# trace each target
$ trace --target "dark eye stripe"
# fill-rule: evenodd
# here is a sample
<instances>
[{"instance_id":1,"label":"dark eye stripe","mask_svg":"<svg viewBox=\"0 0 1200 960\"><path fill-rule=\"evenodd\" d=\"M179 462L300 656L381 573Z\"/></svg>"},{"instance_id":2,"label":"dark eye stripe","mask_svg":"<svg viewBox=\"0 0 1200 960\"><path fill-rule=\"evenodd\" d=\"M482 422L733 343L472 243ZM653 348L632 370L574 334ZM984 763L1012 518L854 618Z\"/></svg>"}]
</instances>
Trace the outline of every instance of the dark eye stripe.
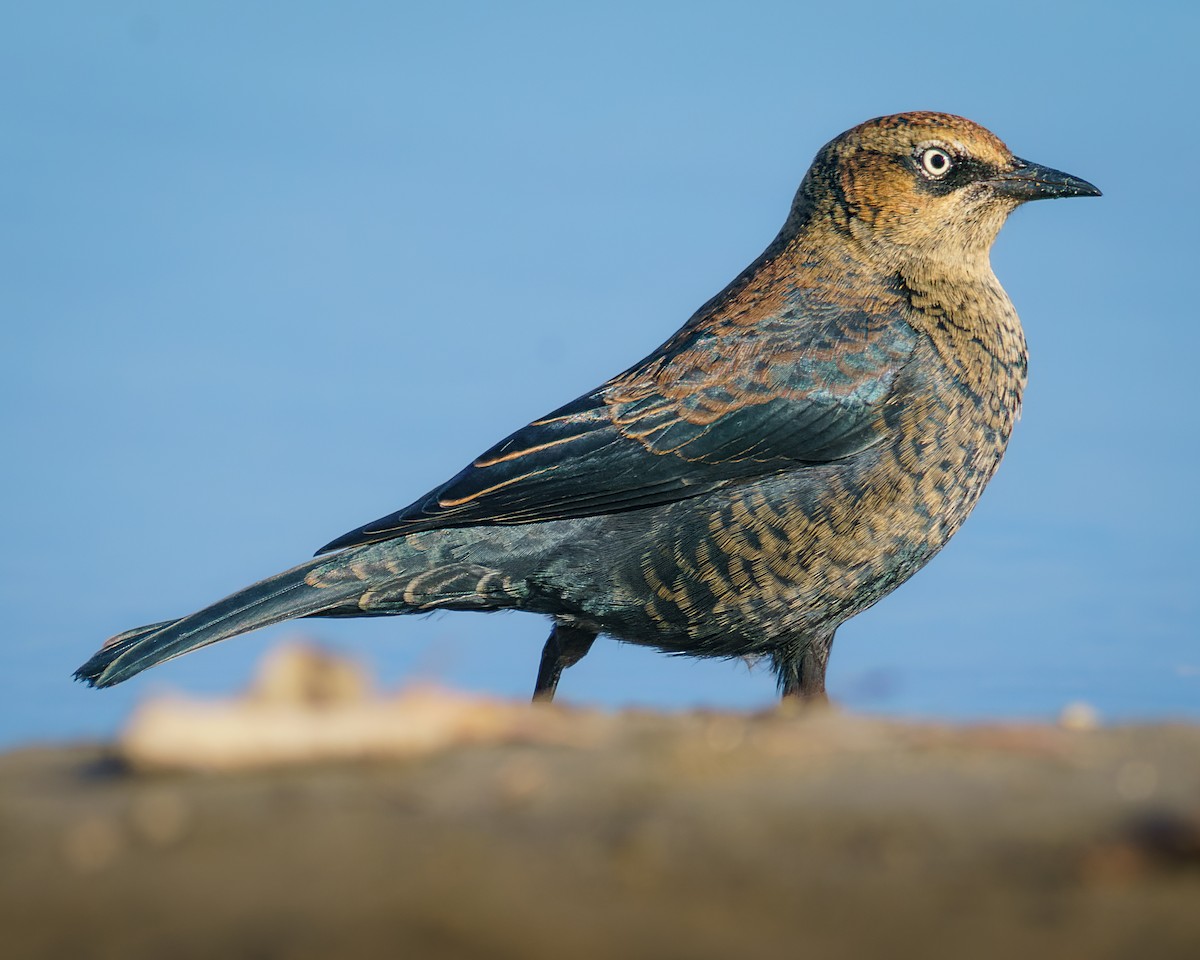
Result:
<instances>
[{"instance_id":1,"label":"dark eye stripe","mask_svg":"<svg viewBox=\"0 0 1200 960\"><path fill-rule=\"evenodd\" d=\"M995 176L999 171L990 165L970 156L952 157L948 171L938 176L934 176L924 169L924 151L913 157L910 161L915 169L914 176L920 189L924 192L941 195L952 192L974 182Z\"/></svg>"}]
</instances>

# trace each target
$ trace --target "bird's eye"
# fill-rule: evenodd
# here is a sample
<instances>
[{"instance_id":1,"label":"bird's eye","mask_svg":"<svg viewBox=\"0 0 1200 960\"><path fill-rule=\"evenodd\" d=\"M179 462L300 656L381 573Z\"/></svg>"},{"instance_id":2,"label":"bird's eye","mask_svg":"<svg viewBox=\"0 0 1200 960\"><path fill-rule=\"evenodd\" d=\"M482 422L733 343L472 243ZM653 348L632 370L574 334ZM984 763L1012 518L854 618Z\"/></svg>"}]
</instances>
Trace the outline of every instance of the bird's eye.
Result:
<instances>
[{"instance_id":1,"label":"bird's eye","mask_svg":"<svg viewBox=\"0 0 1200 960\"><path fill-rule=\"evenodd\" d=\"M922 152L920 160L923 171L932 178L939 179L945 176L953 166L953 160L951 156L946 150L936 147L929 147Z\"/></svg>"}]
</instances>

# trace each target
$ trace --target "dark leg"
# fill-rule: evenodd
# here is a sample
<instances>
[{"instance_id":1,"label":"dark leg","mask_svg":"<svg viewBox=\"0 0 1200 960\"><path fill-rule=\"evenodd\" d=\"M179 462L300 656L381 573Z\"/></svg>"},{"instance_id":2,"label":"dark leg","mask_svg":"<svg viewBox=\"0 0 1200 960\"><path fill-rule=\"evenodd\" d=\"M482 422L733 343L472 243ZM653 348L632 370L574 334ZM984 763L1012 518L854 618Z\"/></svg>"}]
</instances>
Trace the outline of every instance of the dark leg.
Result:
<instances>
[{"instance_id":1,"label":"dark leg","mask_svg":"<svg viewBox=\"0 0 1200 960\"><path fill-rule=\"evenodd\" d=\"M557 623L544 646L533 696L533 702L549 702L553 700L562 671L580 660L587 654L596 638L596 633L586 629Z\"/></svg>"},{"instance_id":2,"label":"dark leg","mask_svg":"<svg viewBox=\"0 0 1200 960\"><path fill-rule=\"evenodd\" d=\"M832 645L835 628L811 632L801 637L795 646L789 645L773 654L773 663L782 697L788 700L794 699L803 702L823 702L828 700L825 689L825 673Z\"/></svg>"}]
</instances>

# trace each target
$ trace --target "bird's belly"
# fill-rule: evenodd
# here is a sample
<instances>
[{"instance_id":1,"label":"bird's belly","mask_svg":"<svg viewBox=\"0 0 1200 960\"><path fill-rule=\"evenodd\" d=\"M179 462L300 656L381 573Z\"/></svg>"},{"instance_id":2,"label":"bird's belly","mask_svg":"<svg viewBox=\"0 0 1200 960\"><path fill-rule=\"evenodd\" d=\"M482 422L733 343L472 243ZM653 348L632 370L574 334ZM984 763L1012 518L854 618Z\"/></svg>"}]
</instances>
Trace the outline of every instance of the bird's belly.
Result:
<instances>
[{"instance_id":1,"label":"bird's belly","mask_svg":"<svg viewBox=\"0 0 1200 960\"><path fill-rule=\"evenodd\" d=\"M596 577L577 593L581 617L615 637L679 652L724 656L770 651L783 638L848 619L895 589L929 560L961 525L999 461L1004 444L975 430L972 442L936 435L902 440L849 461L817 466L661 508L604 518L600 535L604 545Z\"/></svg>"}]
</instances>

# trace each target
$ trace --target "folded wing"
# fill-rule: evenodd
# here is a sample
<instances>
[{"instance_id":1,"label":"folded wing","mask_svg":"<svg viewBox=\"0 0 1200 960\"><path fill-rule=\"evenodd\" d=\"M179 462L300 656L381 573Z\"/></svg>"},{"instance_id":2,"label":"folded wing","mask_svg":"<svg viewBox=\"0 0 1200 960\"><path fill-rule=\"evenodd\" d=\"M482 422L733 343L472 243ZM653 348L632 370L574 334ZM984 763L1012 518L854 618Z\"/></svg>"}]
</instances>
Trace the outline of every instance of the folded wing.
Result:
<instances>
[{"instance_id":1,"label":"folded wing","mask_svg":"<svg viewBox=\"0 0 1200 960\"><path fill-rule=\"evenodd\" d=\"M406 508L357 529L323 547L321 552L429 529L487 524L518 524L618 512L676 501L770 474L848 457L879 441L884 433L882 413L900 371L916 344L917 334L895 315L851 311L804 302L748 325L691 323L648 358L598 388L521 429L487 451L456 476Z\"/></svg>"}]
</instances>

